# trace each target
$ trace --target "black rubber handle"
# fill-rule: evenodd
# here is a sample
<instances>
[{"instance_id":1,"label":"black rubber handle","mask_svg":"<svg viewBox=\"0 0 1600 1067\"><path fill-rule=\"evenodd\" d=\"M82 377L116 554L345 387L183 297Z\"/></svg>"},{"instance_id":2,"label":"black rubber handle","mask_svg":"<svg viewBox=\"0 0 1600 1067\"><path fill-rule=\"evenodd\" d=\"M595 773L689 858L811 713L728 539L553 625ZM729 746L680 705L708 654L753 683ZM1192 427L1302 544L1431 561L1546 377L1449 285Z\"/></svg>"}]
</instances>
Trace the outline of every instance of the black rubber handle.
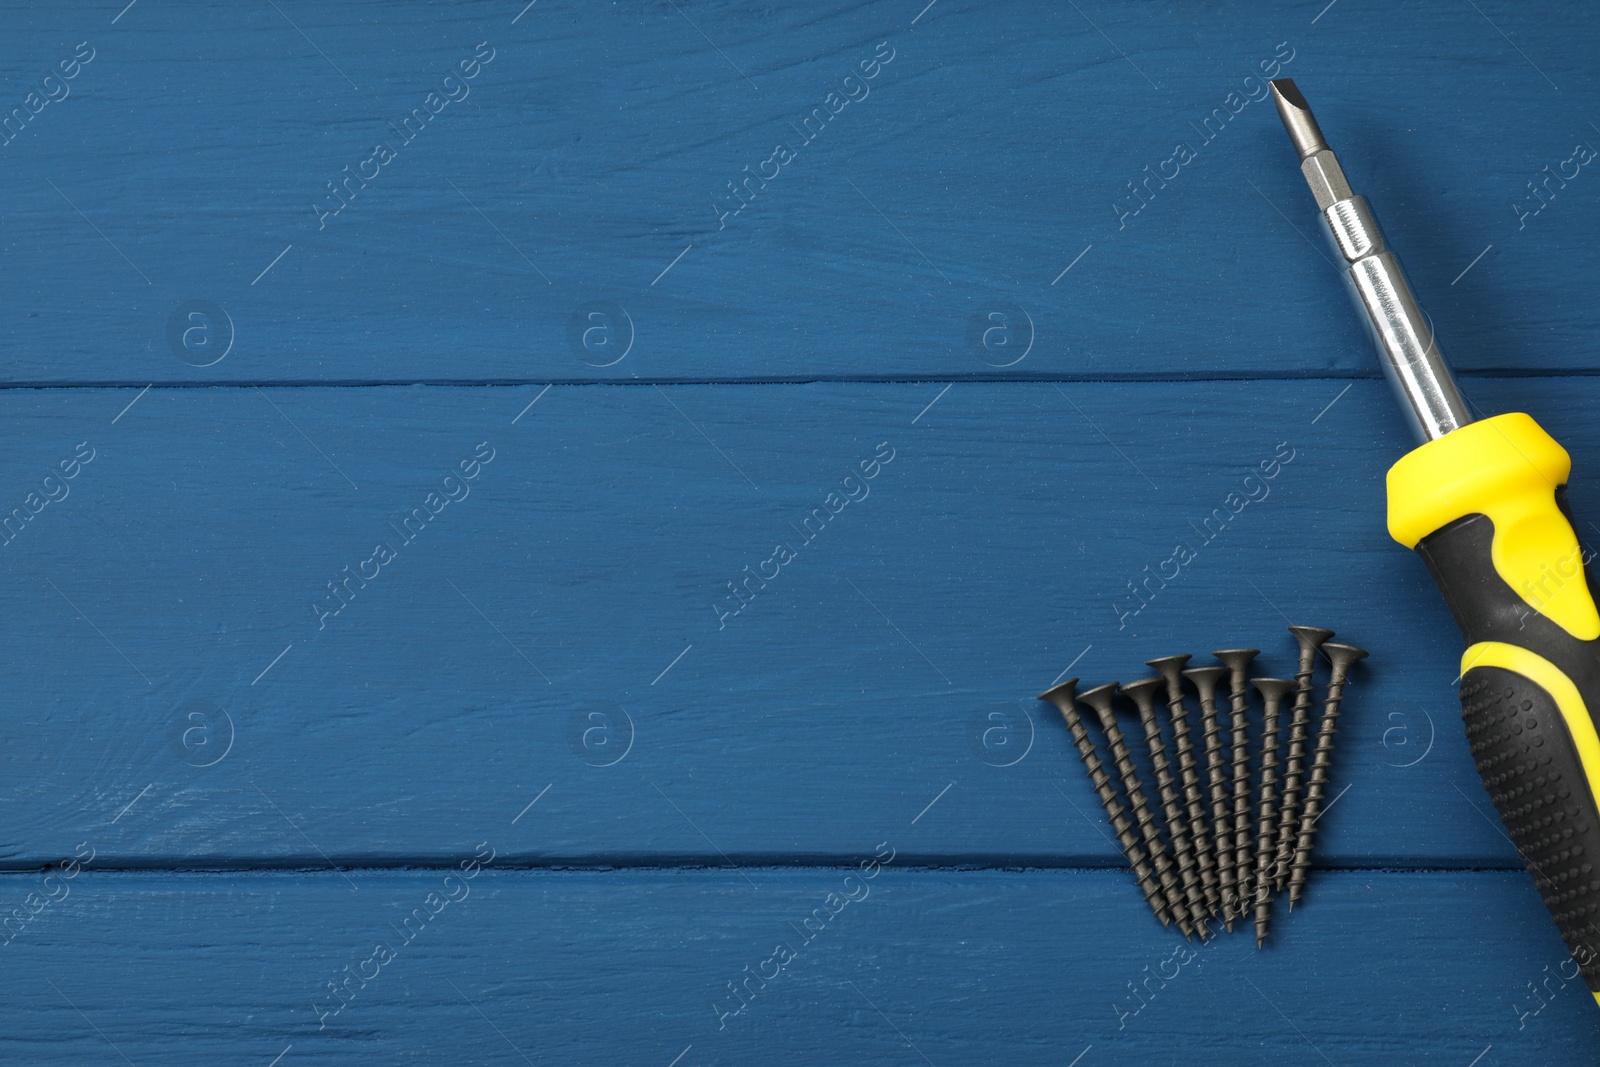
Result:
<instances>
[{"instance_id":1,"label":"black rubber handle","mask_svg":"<svg viewBox=\"0 0 1600 1067\"><path fill-rule=\"evenodd\" d=\"M1600 807L1582 757L1579 736L1595 734L1590 709L1600 708L1600 640L1579 640L1531 606L1501 577L1491 558L1494 524L1484 515L1475 514L1451 522L1416 545L1444 596L1468 646L1460 689L1463 719L1480 776L1588 987L1600 1001ZM1557 506L1566 514L1564 493L1557 491Z\"/></svg>"}]
</instances>

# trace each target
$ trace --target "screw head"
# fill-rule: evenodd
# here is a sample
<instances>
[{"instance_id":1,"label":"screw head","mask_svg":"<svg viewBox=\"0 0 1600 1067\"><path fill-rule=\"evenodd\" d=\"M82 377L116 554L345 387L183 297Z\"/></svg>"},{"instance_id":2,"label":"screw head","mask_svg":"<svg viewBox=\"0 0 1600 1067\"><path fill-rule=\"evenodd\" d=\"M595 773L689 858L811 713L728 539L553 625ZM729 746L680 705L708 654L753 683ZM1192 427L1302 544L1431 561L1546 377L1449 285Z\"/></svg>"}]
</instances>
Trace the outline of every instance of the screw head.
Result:
<instances>
[{"instance_id":1,"label":"screw head","mask_svg":"<svg viewBox=\"0 0 1600 1067\"><path fill-rule=\"evenodd\" d=\"M1289 680L1274 678L1256 678L1251 682L1261 694L1269 707L1275 706L1280 703L1287 694L1294 690L1295 683Z\"/></svg>"},{"instance_id":2,"label":"screw head","mask_svg":"<svg viewBox=\"0 0 1600 1067\"><path fill-rule=\"evenodd\" d=\"M1102 722L1109 721L1114 717L1113 700L1120 687L1118 682L1111 682L1091 689L1078 695L1078 701L1092 708L1098 715Z\"/></svg>"},{"instance_id":3,"label":"screw head","mask_svg":"<svg viewBox=\"0 0 1600 1067\"><path fill-rule=\"evenodd\" d=\"M1241 681L1248 668L1251 661L1261 652L1257 649L1229 649L1213 652L1213 655L1227 667L1233 679Z\"/></svg>"},{"instance_id":4,"label":"screw head","mask_svg":"<svg viewBox=\"0 0 1600 1067\"><path fill-rule=\"evenodd\" d=\"M1366 651L1357 647L1345 644L1329 642L1323 645L1321 650L1328 656L1332 664L1332 669L1335 675L1342 677L1347 674L1350 667L1369 655Z\"/></svg>"},{"instance_id":5,"label":"screw head","mask_svg":"<svg viewBox=\"0 0 1600 1067\"><path fill-rule=\"evenodd\" d=\"M1315 627L1291 625L1287 629L1295 637L1303 652L1313 652L1334 636L1334 631Z\"/></svg>"},{"instance_id":6,"label":"screw head","mask_svg":"<svg viewBox=\"0 0 1600 1067\"><path fill-rule=\"evenodd\" d=\"M1165 680L1158 676L1152 676L1121 685L1121 691L1132 699L1142 712L1153 711L1156 697L1156 690L1165 687Z\"/></svg>"},{"instance_id":7,"label":"screw head","mask_svg":"<svg viewBox=\"0 0 1600 1067\"><path fill-rule=\"evenodd\" d=\"M1038 699L1050 702L1065 714L1071 711L1076 700L1075 692L1078 679L1074 677L1052 687L1039 695Z\"/></svg>"},{"instance_id":8,"label":"screw head","mask_svg":"<svg viewBox=\"0 0 1600 1067\"><path fill-rule=\"evenodd\" d=\"M1203 699L1213 699L1218 682L1229 673L1227 668L1219 666L1211 666L1188 669L1183 671L1183 675L1193 683Z\"/></svg>"},{"instance_id":9,"label":"screw head","mask_svg":"<svg viewBox=\"0 0 1600 1067\"><path fill-rule=\"evenodd\" d=\"M1191 657L1185 654L1157 658L1147 661L1147 665L1159 672L1167 687L1169 702L1182 699L1182 688L1183 684L1182 671Z\"/></svg>"},{"instance_id":10,"label":"screw head","mask_svg":"<svg viewBox=\"0 0 1600 1067\"><path fill-rule=\"evenodd\" d=\"M1157 671L1164 678L1170 681L1174 676L1179 675L1192 657L1187 654L1161 657L1146 661L1146 665Z\"/></svg>"}]
</instances>

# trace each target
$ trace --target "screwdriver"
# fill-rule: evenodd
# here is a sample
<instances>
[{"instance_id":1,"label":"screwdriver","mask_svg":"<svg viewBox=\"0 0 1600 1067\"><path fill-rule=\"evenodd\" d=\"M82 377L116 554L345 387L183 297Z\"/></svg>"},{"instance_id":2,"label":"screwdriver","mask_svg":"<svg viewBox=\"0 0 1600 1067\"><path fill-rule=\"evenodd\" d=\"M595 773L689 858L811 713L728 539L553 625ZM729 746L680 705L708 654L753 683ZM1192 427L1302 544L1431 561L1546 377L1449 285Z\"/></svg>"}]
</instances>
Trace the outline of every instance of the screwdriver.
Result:
<instances>
[{"instance_id":1,"label":"screwdriver","mask_svg":"<svg viewBox=\"0 0 1600 1067\"><path fill-rule=\"evenodd\" d=\"M1528 414L1512 413L1474 421L1402 270L1364 198L1355 195L1303 96L1290 79L1271 82L1276 107L1295 149L1346 281L1419 445L1394 463L1387 475L1389 534L1418 553L1437 584L1467 644L1461 661L1460 696L1467 735L1480 776L1590 991L1600 1003L1600 739L1591 709L1600 707L1600 620L1565 497L1571 457Z\"/></svg>"}]
</instances>

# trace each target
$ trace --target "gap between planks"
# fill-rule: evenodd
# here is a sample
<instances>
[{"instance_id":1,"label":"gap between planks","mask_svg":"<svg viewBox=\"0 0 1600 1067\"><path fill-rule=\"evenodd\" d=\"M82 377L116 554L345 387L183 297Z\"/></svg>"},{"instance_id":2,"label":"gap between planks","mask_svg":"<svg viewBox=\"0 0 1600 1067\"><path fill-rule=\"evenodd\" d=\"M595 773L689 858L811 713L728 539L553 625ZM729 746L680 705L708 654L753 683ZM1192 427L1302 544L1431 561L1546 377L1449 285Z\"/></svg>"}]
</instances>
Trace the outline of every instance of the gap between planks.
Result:
<instances>
[{"instance_id":1,"label":"gap between planks","mask_svg":"<svg viewBox=\"0 0 1600 1067\"><path fill-rule=\"evenodd\" d=\"M80 876L155 876L179 874L204 876L267 875L340 877L350 875L428 874L456 870L460 857L442 857L425 861L367 862L332 866L295 861L282 863L197 865L191 862L163 865L156 861L130 865L97 862L80 870ZM722 859L686 859L680 862L572 861L521 861L497 859L490 871L515 874L564 874L679 873L736 874L811 871L851 871L859 864L861 856L810 861L730 863ZM1077 861L1058 863L983 863L924 859L910 864L897 861L892 869L916 874L1045 874L1074 875L1128 872L1126 865ZM1378 864L1367 866L1345 865L1313 868L1315 873L1366 876L1375 874L1414 875L1501 874L1523 872L1521 865L1441 865L1433 866ZM37 877L56 868L49 866L0 869L0 879Z\"/></svg>"},{"instance_id":2,"label":"gap between planks","mask_svg":"<svg viewBox=\"0 0 1600 1067\"><path fill-rule=\"evenodd\" d=\"M995 375L874 375L740 378L735 377L590 379L557 377L457 379L373 379L194 381L105 380L0 382L0 392L21 391L187 389L342 389L365 388L403 389L418 388L526 388L532 386L588 387L733 386L876 385L1006 384L1017 385L1080 384L1121 384L1382 381L1382 374L1376 369L1369 373L1353 374L1276 372L1205 374L1070 374L1030 377ZM1589 378L1600 376L1600 367L1593 368L1453 370L1457 380Z\"/></svg>"}]
</instances>

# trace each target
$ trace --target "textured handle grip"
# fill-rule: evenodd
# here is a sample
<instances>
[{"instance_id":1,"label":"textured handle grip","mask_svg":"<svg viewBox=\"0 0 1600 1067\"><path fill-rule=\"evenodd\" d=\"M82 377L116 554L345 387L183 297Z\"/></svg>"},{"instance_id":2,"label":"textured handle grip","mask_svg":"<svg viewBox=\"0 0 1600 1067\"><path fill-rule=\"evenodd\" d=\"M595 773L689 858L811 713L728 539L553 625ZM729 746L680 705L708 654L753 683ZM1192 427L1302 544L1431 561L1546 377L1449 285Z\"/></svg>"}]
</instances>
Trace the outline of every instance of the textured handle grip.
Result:
<instances>
[{"instance_id":1,"label":"textured handle grip","mask_svg":"<svg viewBox=\"0 0 1600 1067\"><path fill-rule=\"evenodd\" d=\"M1424 539L1417 547L1445 597L1467 643L1461 686L1462 713L1475 762L1486 787L1590 990L1600 999L1600 811L1596 799L1600 777L1600 738L1590 709L1600 709L1600 639L1581 639L1536 610L1505 581L1492 560L1494 523L1477 513L1451 523ZM1580 570L1572 579L1588 598L1587 581ZM1565 516L1564 495L1557 494L1556 505Z\"/></svg>"},{"instance_id":2,"label":"textured handle grip","mask_svg":"<svg viewBox=\"0 0 1600 1067\"><path fill-rule=\"evenodd\" d=\"M1479 775L1591 991L1600 992L1600 833L1600 815L1574 740L1554 696L1532 680L1503 667L1473 667L1463 677L1461 688L1462 715Z\"/></svg>"}]
</instances>

